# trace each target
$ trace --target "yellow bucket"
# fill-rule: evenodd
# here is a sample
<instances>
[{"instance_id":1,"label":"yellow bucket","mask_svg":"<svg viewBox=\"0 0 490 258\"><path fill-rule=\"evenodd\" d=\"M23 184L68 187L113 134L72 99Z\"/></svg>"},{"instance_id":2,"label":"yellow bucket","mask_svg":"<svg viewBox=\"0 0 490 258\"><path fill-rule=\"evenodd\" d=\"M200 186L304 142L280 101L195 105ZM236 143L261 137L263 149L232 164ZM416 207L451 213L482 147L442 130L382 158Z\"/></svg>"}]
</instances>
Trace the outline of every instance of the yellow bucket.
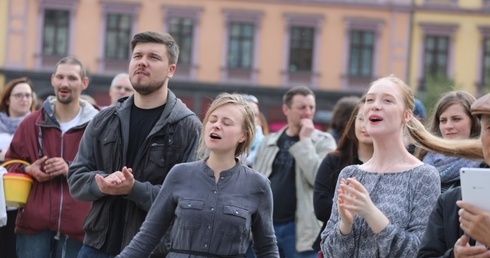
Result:
<instances>
[{"instance_id":1,"label":"yellow bucket","mask_svg":"<svg viewBox=\"0 0 490 258\"><path fill-rule=\"evenodd\" d=\"M33 181L33 179L29 175L21 173L9 173L11 172L3 174L4 187L4 191L6 206L11 207L24 207L27 201ZM14 163L21 163L26 165L30 164L26 162L21 160L11 160L2 164L2 166Z\"/></svg>"}]
</instances>

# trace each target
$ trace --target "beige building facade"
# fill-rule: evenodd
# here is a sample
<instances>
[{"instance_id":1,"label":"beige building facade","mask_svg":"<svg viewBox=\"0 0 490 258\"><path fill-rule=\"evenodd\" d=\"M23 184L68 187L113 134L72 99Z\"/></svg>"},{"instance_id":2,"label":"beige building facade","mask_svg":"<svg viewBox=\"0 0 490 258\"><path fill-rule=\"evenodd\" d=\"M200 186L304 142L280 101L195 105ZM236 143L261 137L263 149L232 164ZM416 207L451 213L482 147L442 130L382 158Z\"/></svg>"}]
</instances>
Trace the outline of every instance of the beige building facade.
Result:
<instances>
[{"instance_id":1,"label":"beige building facade","mask_svg":"<svg viewBox=\"0 0 490 258\"><path fill-rule=\"evenodd\" d=\"M203 111L211 98L220 91L239 91L257 95L265 107L264 112L272 119L284 119L279 107L282 93L292 86L305 85L316 91L320 98L319 109L329 110L340 96L351 94L361 94L368 83L377 77L394 74L405 80L410 79L409 72L412 0L344 1L336 0L154 0L6 0L8 12L6 19L5 44L0 50L0 57L5 56L0 73L9 78L25 74L34 79L39 96L51 94L49 78L56 62L63 56L74 55L84 63L91 77L91 83L88 91L102 106L108 103L107 91L110 80L116 73L126 71L130 54L129 44L133 35L139 32L150 30L170 33L175 37L181 49L177 72L170 84L171 89L180 91L180 95L198 114Z\"/></svg>"}]
</instances>

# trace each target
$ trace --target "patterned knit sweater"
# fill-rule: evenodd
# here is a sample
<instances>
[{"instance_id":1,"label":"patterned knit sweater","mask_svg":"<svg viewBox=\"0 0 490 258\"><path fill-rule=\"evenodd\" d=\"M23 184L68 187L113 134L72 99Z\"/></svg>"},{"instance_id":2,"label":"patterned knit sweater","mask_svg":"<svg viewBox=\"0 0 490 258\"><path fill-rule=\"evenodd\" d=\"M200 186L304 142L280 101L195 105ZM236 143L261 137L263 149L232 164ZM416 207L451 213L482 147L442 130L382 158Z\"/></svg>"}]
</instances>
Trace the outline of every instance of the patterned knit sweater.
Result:
<instances>
[{"instance_id":1,"label":"patterned knit sweater","mask_svg":"<svg viewBox=\"0 0 490 258\"><path fill-rule=\"evenodd\" d=\"M440 193L440 179L438 171L432 166L424 164L411 169L396 173L374 173L360 169L358 165L349 166L342 170L337 185L337 189L342 178L356 177L358 181L362 183L369 193L372 201L386 216L390 221L386 228L377 234L373 233L364 219L358 215L355 217L352 231L347 235L341 235L339 228L340 218L338 214L337 199L337 193L335 194L331 216L323 233L321 248L326 257L416 257L417 252L428 221L429 216L435 204Z\"/></svg>"}]
</instances>

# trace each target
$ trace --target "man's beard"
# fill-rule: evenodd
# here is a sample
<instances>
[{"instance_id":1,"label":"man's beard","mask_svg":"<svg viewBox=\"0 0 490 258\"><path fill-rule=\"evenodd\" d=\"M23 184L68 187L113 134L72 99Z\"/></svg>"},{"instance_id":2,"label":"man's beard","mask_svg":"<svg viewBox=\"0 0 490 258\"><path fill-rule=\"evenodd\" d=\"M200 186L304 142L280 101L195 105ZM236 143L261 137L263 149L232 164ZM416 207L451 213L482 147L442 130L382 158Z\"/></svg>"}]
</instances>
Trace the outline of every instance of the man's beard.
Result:
<instances>
[{"instance_id":1,"label":"man's beard","mask_svg":"<svg viewBox=\"0 0 490 258\"><path fill-rule=\"evenodd\" d=\"M143 84L135 83L132 82L133 87L135 91L144 96L149 95L159 90L164 86L167 79L162 80L164 81L160 81L144 85Z\"/></svg>"},{"instance_id":2,"label":"man's beard","mask_svg":"<svg viewBox=\"0 0 490 258\"><path fill-rule=\"evenodd\" d=\"M58 102L60 102L62 104L71 104L69 103L73 102L73 98L71 94L69 95L65 98L61 98L58 94L56 97Z\"/></svg>"}]
</instances>

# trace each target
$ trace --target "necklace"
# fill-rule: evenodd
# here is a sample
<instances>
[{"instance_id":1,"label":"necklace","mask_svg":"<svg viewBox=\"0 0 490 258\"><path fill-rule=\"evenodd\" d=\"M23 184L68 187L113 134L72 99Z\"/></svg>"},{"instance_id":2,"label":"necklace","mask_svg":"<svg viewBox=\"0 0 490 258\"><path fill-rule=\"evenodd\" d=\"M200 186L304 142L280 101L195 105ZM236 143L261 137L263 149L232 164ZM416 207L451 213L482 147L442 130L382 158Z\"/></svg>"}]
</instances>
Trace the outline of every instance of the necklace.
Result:
<instances>
[{"instance_id":1,"label":"necklace","mask_svg":"<svg viewBox=\"0 0 490 258\"><path fill-rule=\"evenodd\" d=\"M386 168L385 169L381 169L381 171L379 172L384 173L397 164L403 161L405 161L406 155L403 155L401 159L397 160L397 161Z\"/></svg>"}]
</instances>

